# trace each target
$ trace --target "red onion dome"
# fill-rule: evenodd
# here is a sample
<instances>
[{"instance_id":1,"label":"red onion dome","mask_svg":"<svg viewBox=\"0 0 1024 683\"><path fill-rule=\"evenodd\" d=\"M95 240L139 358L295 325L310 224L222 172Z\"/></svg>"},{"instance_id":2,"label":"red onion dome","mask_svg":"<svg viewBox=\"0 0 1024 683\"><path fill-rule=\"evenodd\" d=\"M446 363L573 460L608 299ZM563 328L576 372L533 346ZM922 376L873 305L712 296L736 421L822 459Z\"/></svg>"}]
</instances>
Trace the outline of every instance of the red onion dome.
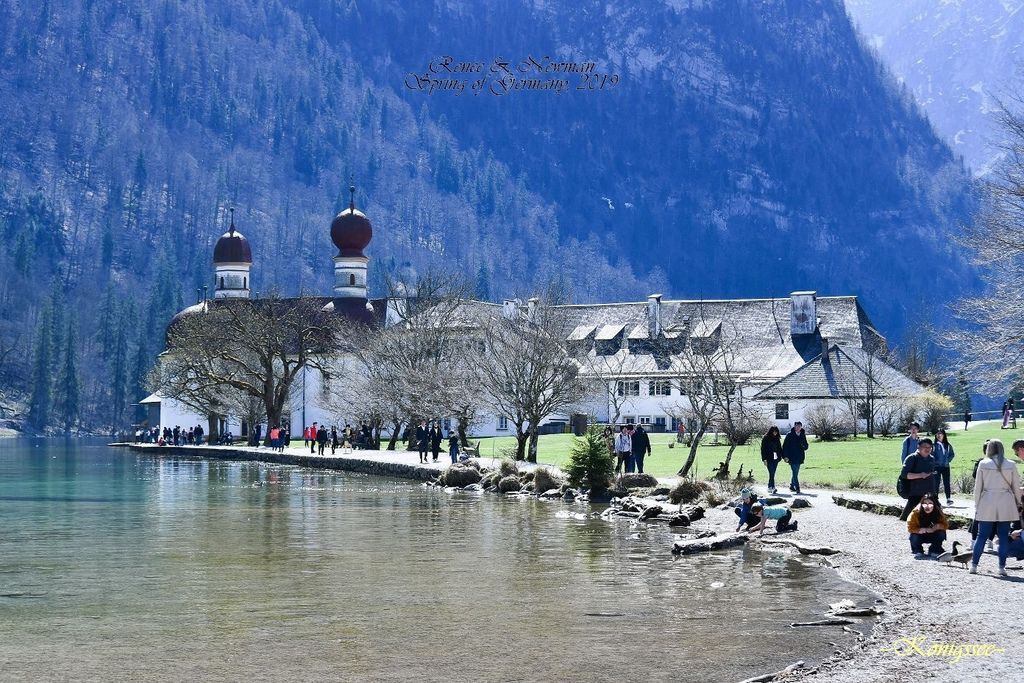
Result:
<instances>
[{"instance_id":1,"label":"red onion dome","mask_svg":"<svg viewBox=\"0 0 1024 683\"><path fill-rule=\"evenodd\" d=\"M252 264L251 250L248 240L239 232L235 228L233 220L233 209L229 231L223 234L218 240L214 248L213 263L241 263Z\"/></svg>"},{"instance_id":2,"label":"red onion dome","mask_svg":"<svg viewBox=\"0 0 1024 683\"><path fill-rule=\"evenodd\" d=\"M372 227L370 222L363 213L354 208L354 197L355 187L353 186L349 188L353 196L350 207L339 213L331 223L331 239L339 251L339 256L350 257L364 257L363 250L372 239Z\"/></svg>"}]
</instances>

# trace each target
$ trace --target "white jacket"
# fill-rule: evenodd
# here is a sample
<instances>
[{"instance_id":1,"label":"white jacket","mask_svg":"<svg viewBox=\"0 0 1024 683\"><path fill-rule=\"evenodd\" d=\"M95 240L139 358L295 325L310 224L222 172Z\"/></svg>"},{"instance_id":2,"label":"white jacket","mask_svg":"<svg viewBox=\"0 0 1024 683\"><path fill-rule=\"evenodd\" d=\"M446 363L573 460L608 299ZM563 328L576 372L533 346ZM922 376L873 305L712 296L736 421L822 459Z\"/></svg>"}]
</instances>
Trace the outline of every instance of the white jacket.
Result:
<instances>
[{"instance_id":1,"label":"white jacket","mask_svg":"<svg viewBox=\"0 0 1024 683\"><path fill-rule=\"evenodd\" d=\"M1003 461L1001 471L993 459L986 457L979 463L974 490L974 497L976 510L975 517L976 521L1009 522L1018 520L1020 516L1016 503L1020 498L1021 477L1015 464L1008 460Z\"/></svg>"}]
</instances>

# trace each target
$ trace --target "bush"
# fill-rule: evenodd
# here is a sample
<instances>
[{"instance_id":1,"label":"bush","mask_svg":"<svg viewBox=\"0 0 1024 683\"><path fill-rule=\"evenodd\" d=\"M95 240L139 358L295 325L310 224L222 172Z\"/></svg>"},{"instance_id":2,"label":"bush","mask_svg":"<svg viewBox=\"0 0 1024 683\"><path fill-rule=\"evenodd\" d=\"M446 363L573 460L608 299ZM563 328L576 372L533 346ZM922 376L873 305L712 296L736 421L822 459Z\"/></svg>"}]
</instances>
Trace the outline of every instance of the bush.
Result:
<instances>
[{"instance_id":1,"label":"bush","mask_svg":"<svg viewBox=\"0 0 1024 683\"><path fill-rule=\"evenodd\" d=\"M869 476L865 475L851 475L847 482L849 489L864 489L872 487L872 482Z\"/></svg>"},{"instance_id":2,"label":"bush","mask_svg":"<svg viewBox=\"0 0 1024 683\"><path fill-rule=\"evenodd\" d=\"M519 469L518 464L514 458L503 458L499 464L498 473L503 477L511 475L518 475Z\"/></svg>"},{"instance_id":3,"label":"bush","mask_svg":"<svg viewBox=\"0 0 1024 683\"><path fill-rule=\"evenodd\" d=\"M575 439L570 455L569 463L566 468L566 472L570 485L579 488L586 488L592 493L600 493L608 489L610 481L614 473L614 460L600 434L595 431L589 431L581 437Z\"/></svg>"},{"instance_id":4,"label":"bush","mask_svg":"<svg viewBox=\"0 0 1024 683\"><path fill-rule=\"evenodd\" d=\"M506 475L499 480L497 484L498 490L503 493L521 490L522 486L517 476L513 475Z\"/></svg>"},{"instance_id":5,"label":"bush","mask_svg":"<svg viewBox=\"0 0 1024 683\"><path fill-rule=\"evenodd\" d=\"M480 471L475 468L456 465L452 465L443 472L440 478L441 483L446 486L463 487L470 484L479 483L481 479Z\"/></svg>"},{"instance_id":6,"label":"bush","mask_svg":"<svg viewBox=\"0 0 1024 683\"><path fill-rule=\"evenodd\" d=\"M721 493L714 491L708 491L704 493L704 498L705 506L709 508L717 507L725 503L729 499Z\"/></svg>"},{"instance_id":7,"label":"bush","mask_svg":"<svg viewBox=\"0 0 1024 683\"><path fill-rule=\"evenodd\" d=\"M876 407L874 422L874 434L884 437L889 437L896 434L899 426L899 407L891 403L884 403Z\"/></svg>"},{"instance_id":8,"label":"bush","mask_svg":"<svg viewBox=\"0 0 1024 683\"><path fill-rule=\"evenodd\" d=\"M834 407L824 404L820 404L809 410L804 420L808 433L813 434L819 441L834 441L846 434L843 422Z\"/></svg>"},{"instance_id":9,"label":"bush","mask_svg":"<svg viewBox=\"0 0 1024 683\"><path fill-rule=\"evenodd\" d=\"M687 504L695 502L705 493L711 490L711 487L705 482L693 479L683 478L669 493L669 500L674 504Z\"/></svg>"},{"instance_id":10,"label":"bush","mask_svg":"<svg viewBox=\"0 0 1024 683\"><path fill-rule=\"evenodd\" d=\"M557 475L554 470L546 467L539 467L535 470L534 479L535 487L536 491L542 493L552 489L559 489L564 483L561 477Z\"/></svg>"},{"instance_id":11,"label":"bush","mask_svg":"<svg viewBox=\"0 0 1024 683\"><path fill-rule=\"evenodd\" d=\"M970 472L963 472L953 481L951 487L953 491L965 494L973 494L975 479L972 477Z\"/></svg>"},{"instance_id":12,"label":"bush","mask_svg":"<svg viewBox=\"0 0 1024 683\"><path fill-rule=\"evenodd\" d=\"M928 433L935 434L939 429L943 429L947 426L943 416L953 410L953 403L948 397L933 391L929 391L919 398L919 403L921 407L921 428Z\"/></svg>"}]
</instances>

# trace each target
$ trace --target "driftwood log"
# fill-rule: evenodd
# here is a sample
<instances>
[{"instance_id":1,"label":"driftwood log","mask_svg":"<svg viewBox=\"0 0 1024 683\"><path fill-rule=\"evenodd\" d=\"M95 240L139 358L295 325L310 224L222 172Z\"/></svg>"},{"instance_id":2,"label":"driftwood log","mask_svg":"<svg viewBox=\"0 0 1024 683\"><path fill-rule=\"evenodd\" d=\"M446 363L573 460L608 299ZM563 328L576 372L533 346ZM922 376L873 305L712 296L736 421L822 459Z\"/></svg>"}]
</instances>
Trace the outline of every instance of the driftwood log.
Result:
<instances>
[{"instance_id":1,"label":"driftwood log","mask_svg":"<svg viewBox=\"0 0 1024 683\"><path fill-rule=\"evenodd\" d=\"M833 611L831 614L837 617L864 617L881 615L884 611L871 607L862 607L860 608L847 608Z\"/></svg>"},{"instance_id":2,"label":"driftwood log","mask_svg":"<svg viewBox=\"0 0 1024 683\"><path fill-rule=\"evenodd\" d=\"M815 554L828 556L840 553L840 550L825 546L809 546L792 540L784 539L763 539L761 542L768 545L786 545L794 547L801 555L813 555Z\"/></svg>"},{"instance_id":3,"label":"driftwood log","mask_svg":"<svg viewBox=\"0 0 1024 683\"><path fill-rule=\"evenodd\" d=\"M799 669L804 668L805 662L801 660L777 672L754 677L746 679L740 683L765 683L785 677Z\"/></svg>"},{"instance_id":4,"label":"driftwood log","mask_svg":"<svg viewBox=\"0 0 1024 683\"><path fill-rule=\"evenodd\" d=\"M693 522L704 518L705 512L704 508L698 505L680 505L678 512L668 519L669 526L679 526L688 527Z\"/></svg>"},{"instance_id":5,"label":"driftwood log","mask_svg":"<svg viewBox=\"0 0 1024 683\"><path fill-rule=\"evenodd\" d=\"M899 517L902 513L903 507L900 505L881 503L838 495L832 497L836 505L850 509L868 512L881 515ZM950 529L968 528L971 523L970 519L946 512L946 514Z\"/></svg>"},{"instance_id":6,"label":"driftwood log","mask_svg":"<svg viewBox=\"0 0 1024 683\"><path fill-rule=\"evenodd\" d=\"M843 618L834 618L811 622L797 622L789 624L792 627L814 627L837 626L849 625L856 623L855 621Z\"/></svg>"},{"instance_id":7,"label":"driftwood log","mask_svg":"<svg viewBox=\"0 0 1024 683\"><path fill-rule=\"evenodd\" d=\"M672 550L673 554L682 555L687 555L702 552L707 552L742 545L748 540L748 534L741 532L735 532L704 538L678 540L673 543Z\"/></svg>"}]
</instances>

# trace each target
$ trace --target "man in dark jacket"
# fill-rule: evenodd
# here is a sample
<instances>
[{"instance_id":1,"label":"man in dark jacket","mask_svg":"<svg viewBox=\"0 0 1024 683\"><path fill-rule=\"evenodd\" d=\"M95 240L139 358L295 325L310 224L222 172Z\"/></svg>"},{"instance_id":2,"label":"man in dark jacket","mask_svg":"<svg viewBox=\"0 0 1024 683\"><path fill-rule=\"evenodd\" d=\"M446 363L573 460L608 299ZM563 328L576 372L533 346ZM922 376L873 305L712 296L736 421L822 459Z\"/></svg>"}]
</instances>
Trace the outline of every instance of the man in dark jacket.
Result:
<instances>
[{"instance_id":1,"label":"man in dark jacket","mask_svg":"<svg viewBox=\"0 0 1024 683\"><path fill-rule=\"evenodd\" d=\"M644 472L643 466L645 456L651 453L651 446L649 438L646 432L641 425L637 425L631 437L631 445L632 465L636 467L636 472L640 473ZM632 472L633 468L629 466L631 463L627 462L627 472Z\"/></svg>"},{"instance_id":2,"label":"man in dark jacket","mask_svg":"<svg viewBox=\"0 0 1024 683\"><path fill-rule=\"evenodd\" d=\"M328 443L329 433L324 425L320 425L317 432L317 436L316 440L317 444L317 454L323 457L327 441Z\"/></svg>"},{"instance_id":3,"label":"man in dark jacket","mask_svg":"<svg viewBox=\"0 0 1024 683\"><path fill-rule=\"evenodd\" d=\"M912 511L920 502L924 495L933 493L935 489L933 478L935 474L935 462L931 455L933 445L931 439L924 438L919 441L917 451L909 456L904 463L900 476L907 480L909 494L903 511L900 517L901 521L906 521Z\"/></svg>"},{"instance_id":4,"label":"man in dark jacket","mask_svg":"<svg viewBox=\"0 0 1024 683\"><path fill-rule=\"evenodd\" d=\"M443 438L442 430L437 423L433 423L429 433L433 462L437 462L439 458L440 449Z\"/></svg>"},{"instance_id":5,"label":"man in dark jacket","mask_svg":"<svg viewBox=\"0 0 1024 683\"><path fill-rule=\"evenodd\" d=\"M801 494L798 476L800 467L803 463L805 458L805 452L808 448L808 442L801 422L797 420L785 438L783 445L783 459L790 465L792 473L790 488L795 494Z\"/></svg>"},{"instance_id":6,"label":"man in dark jacket","mask_svg":"<svg viewBox=\"0 0 1024 683\"><path fill-rule=\"evenodd\" d=\"M428 429L425 421L421 421L415 432L415 438L419 454L419 463L427 463L427 452L429 448L430 440L429 430Z\"/></svg>"}]
</instances>

